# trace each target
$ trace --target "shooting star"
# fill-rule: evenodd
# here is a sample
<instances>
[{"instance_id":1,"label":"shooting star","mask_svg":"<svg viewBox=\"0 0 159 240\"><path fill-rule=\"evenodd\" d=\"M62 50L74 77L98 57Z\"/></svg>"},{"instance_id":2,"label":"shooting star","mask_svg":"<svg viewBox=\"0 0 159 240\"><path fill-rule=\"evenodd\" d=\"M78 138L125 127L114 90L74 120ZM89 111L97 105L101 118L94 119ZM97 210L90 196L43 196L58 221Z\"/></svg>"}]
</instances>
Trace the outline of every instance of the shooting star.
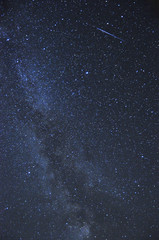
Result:
<instances>
[{"instance_id":1,"label":"shooting star","mask_svg":"<svg viewBox=\"0 0 159 240\"><path fill-rule=\"evenodd\" d=\"M106 31L100 28L97 28L97 30L102 31L100 32L106 33L106 34L111 36L121 41L125 41L124 40Z\"/></svg>"}]
</instances>

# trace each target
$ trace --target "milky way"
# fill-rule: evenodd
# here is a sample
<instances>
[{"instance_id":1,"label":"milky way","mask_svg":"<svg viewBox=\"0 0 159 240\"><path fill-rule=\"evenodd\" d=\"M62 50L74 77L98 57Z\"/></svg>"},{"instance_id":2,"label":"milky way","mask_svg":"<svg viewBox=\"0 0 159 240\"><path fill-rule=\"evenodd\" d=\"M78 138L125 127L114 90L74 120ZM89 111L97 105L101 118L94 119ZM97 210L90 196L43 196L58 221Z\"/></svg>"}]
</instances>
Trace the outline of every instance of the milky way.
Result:
<instances>
[{"instance_id":1,"label":"milky way","mask_svg":"<svg viewBox=\"0 0 159 240\"><path fill-rule=\"evenodd\" d=\"M121 239L134 240L158 239L159 229L158 195L159 197L158 174L158 93L159 85L157 59L158 37L158 19L151 6L138 1L67 1L33 0L21 1L8 0L0 2L0 52L1 106L1 161L0 186L1 190L0 205L0 239L5 240L106 240L117 240ZM101 34L102 29L107 30L111 37L106 34ZM116 36L123 38L124 42L117 41Z\"/></svg>"}]
</instances>

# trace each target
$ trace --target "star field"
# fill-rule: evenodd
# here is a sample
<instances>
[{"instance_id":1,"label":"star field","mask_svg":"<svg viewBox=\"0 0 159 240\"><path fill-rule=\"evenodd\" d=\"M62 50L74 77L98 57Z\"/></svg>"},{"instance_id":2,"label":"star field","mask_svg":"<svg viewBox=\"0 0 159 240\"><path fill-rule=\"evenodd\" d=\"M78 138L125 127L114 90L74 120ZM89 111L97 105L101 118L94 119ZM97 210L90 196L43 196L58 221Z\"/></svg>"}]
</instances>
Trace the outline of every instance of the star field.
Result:
<instances>
[{"instance_id":1,"label":"star field","mask_svg":"<svg viewBox=\"0 0 159 240\"><path fill-rule=\"evenodd\" d=\"M5 240L116 240L122 239L133 240L157 240L159 235L159 181L158 177L159 163L158 159L159 119L158 115L159 89L158 53L159 41L158 24L159 20L150 3L142 1L91 1L87 0L79 1L71 1L63 0L59 1L41 0L16 1L9 0L0 2L0 76L1 82L0 97L1 105L0 188L1 192L0 201L0 239Z\"/></svg>"}]
</instances>

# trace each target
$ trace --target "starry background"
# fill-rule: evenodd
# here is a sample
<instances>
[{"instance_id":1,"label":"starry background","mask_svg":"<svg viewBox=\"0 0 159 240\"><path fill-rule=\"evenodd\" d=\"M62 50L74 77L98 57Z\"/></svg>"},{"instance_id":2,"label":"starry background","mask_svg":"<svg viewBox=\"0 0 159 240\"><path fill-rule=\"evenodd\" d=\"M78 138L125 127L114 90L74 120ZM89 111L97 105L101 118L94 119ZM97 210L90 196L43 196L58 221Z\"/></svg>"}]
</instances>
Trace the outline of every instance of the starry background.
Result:
<instances>
[{"instance_id":1,"label":"starry background","mask_svg":"<svg viewBox=\"0 0 159 240\"><path fill-rule=\"evenodd\" d=\"M150 2L146 1L119 0L115 1L67 0L55 1L47 0L9 1L0 1L0 35L1 123L1 160L0 187L1 191L0 204L0 240L7 240L108 240L117 240L121 239L134 240L158 239L159 233L159 214L158 157L159 153L158 136L159 129L158 106L159 73L158 64L159 33L158 29L159 19ZM97 28L104 30L124 40L122 41L98 30Z\"/></svg>"}]
</instances>

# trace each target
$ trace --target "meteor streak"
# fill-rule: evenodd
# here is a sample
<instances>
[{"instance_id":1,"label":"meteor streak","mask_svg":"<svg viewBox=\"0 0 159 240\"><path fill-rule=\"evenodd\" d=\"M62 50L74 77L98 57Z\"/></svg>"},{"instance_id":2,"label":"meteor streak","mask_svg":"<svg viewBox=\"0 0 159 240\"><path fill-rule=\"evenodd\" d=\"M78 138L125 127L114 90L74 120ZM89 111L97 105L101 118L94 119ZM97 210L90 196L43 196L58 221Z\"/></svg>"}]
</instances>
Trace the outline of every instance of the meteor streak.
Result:
<instances>
[{"instance_id":1,"label":"meteor streak","mask_svg":"<svg viewBox=\"0 0 159 240\"><path fill-rule=\"evenodd\" d=\"M97 28L97 30L102 31L100 32L106 33L106 34L111 36L119 40L124 41L124 40L106 31L100 28Z\"/></svg>"}]
</instances>

